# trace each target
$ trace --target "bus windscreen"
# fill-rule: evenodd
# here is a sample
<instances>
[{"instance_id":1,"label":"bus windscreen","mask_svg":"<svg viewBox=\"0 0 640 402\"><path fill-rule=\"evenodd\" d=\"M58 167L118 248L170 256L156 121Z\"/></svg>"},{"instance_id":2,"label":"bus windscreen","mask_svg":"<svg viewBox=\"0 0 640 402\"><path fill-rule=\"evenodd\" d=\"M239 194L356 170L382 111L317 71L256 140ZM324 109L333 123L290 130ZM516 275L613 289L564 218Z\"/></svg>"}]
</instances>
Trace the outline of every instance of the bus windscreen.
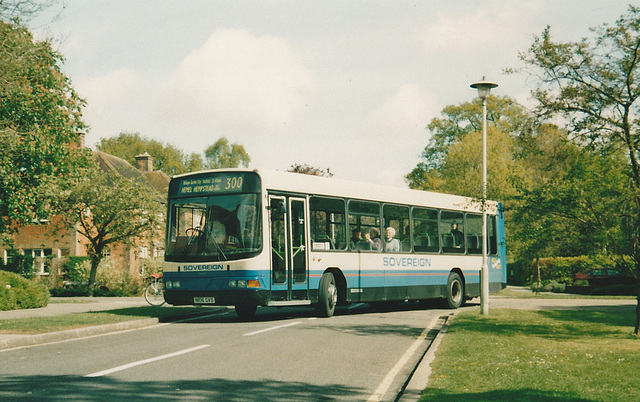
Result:
<instances>
[{"instance_id":1,"label":"bus windscreen","mask_svg":"<svg viewBox=\"0 0 640 402\"><path fill-rule=\"evenodd\" d=\"M185 178L175 177L170 184L168 227L165 260L170 261L230 261L257 255L262 250L261 217L261 203L259 193L259 178L251 173L231 174L226 173L218 174L207 173L199 176Z\"/></svg>"}]
</instances>

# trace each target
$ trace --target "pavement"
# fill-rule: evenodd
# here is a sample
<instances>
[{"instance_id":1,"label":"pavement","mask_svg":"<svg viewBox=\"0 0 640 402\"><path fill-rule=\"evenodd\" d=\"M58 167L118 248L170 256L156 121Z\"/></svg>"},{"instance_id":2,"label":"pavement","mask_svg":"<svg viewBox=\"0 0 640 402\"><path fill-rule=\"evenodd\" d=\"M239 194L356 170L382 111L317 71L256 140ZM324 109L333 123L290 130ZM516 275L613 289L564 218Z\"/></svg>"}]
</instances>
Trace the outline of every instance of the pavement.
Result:
<instances>
[{"instance_id":1,"label":"pavement","mask_svg":"<svg viewBox=\"0 0 640 402\"><path fill-rule=\"evenodd\" d=\"M0 320L8 320L32 317L43 317L85 312L93 312L132 307L148 306L143 297L99 297L87 298L77 297L75 298L52 298L46 307L34 309L0 311ZM158 318L148 318L112 324L101 325L56 332L31 335L0 333L0 350L13 348L24 347L138 328L159 324ZM577 299L521 298L490 296L489 308L510 308L540 310L555 309L596 309L600 310L625 309L635 310L637 303L636 299ZM409 379L402 395L398 400L404 402L418 401L422 391L427 387L431 370L430 364L434 359L438 347L457 311L453 310L448 314L442 316L433 322L423 342L427 344L425 353ZM525 287L509 287L513 292L532 293ZM226 307L213 307L210 313L226 311ZM474 298L471 304L478 301Z\"/></svg>"}]
</instances>

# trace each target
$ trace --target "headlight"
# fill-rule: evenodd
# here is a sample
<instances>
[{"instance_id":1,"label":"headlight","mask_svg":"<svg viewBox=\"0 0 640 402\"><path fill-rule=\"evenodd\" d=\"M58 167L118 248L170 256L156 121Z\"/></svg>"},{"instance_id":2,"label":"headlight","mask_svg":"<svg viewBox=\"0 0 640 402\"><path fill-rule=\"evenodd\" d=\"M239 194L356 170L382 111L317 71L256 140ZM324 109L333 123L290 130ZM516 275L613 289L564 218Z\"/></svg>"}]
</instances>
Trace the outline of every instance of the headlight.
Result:
<instances>
[{"instance_id":1,"label":"headlight","mask_svg":"<svg viewBox=\"0 0 640 402\"><path fill-rule=\"evenodd\" d=\"M230 280L228 283L229 288L236 288L237 286L237 282L234 280Z\"/></svg>"},{"instance_id":2,"label":"headlight","mask_svg":"<svg viewBox=\"0 0 640 402\"><path fill-rule=\"evenodd\" d=\"M246 280L238 280L237 283L238 288L246 288L247 285Z\"/></svg>"}]
</instances>

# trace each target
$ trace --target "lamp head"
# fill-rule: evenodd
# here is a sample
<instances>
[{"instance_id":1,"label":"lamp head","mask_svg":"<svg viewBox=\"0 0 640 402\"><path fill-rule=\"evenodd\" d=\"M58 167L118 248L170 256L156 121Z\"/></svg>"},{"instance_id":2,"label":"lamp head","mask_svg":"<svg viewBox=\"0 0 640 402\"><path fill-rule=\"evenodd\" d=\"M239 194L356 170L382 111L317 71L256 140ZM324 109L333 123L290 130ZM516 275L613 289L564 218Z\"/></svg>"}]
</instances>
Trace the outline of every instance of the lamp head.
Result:
<instances>
[{"instance_id":1,"label":"lamp head","mask_svg":"<svg viewBox=\"0 0 640 402\"><path fill-rule=\"evenodd\" d=\"M490 91L493 88L498 87L498 84L494 83L495 82L486 81L484 77L483 77L482 81L477 82L470 85L470 87L478 90L478 96L483 100L489 97Z\"/></svg>"}]
</instances>

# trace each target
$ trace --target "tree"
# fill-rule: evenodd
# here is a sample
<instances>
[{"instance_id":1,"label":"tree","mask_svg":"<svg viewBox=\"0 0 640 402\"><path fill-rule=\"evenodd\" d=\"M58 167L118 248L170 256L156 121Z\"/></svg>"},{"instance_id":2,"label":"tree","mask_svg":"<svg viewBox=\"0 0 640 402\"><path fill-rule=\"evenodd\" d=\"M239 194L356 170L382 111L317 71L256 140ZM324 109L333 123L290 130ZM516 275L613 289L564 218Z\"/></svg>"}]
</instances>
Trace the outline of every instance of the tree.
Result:
<instances>
[{"instance_id":1,"label":"tree","mask_svg":"<svg viewBox=\"0 0 640 402\"><path fill-rule=\"evenodd\" d=\"M32 17L50 7L58 1L55 0L0 0L0 20L9 21L19 18L24 20L28 20Z\"/></svg>"},{"instance_id":2,"label":"tree","mask_svg":"<svg viewBox=\"0 0 640 402\"><path fill-rule=\"evenodd\" d=\"M98 150L120 157L135 166L136 163L135 156L148 152L154 159L154 168L160 170L169 175L174 175L203 169L202 159L199 155L194 153L187 155L181 150L170 144L164 144L156 140L143 137L138 133L128 133L124 132L115 137L101 139L99 144L96 146Z\"/></svg>"},{"instance_id":3,"label":"tree","mask_svg":"<svg viewBox=\"0 0 640 402\"><path fill-rule=\"evenodd\" d=\"M87 290L88 294L92 296L98 267L110 245L118 243L132 243L145 237L153 238L161 228L163 207L160 201L163 197L154 190L143 180L129 179L112 172L107 173L99 172L97 167L88 171L87 176L70 190L61 195L58 201L57 209L63 212L63 222L67 227L74 228L89 241L87 253L91 260L91 268Z\"/></svg>"},{"instance_id":4,"label":"tree","mask_svg":"<svg viewBox=\"0 0 640 402\"><path fill-rule=\"evenodd\" d=\"M630 256L635 267L635 275L638 280L636 319L634 334L640 337L640 123L638 119L640 90L640 8L629 6L627 14L620 17L614 25L605 24L592 30L594 38L583 38L580 42L554 43L548 26L540 36L535 38L529 50L519 55L531 72L538 80L541 86L532 93L539 103L539 110L549 116L558 115L564 117L570 130L581 143L609 154L624 150L630 189L626 204L617 209L608 211L608 215L617 214L620 221L625 222L624 231L612 231L609 235L610 243L621 257Z\"/></svg>"},{"instance_id":5,"label":"tree","mask_svg":"<svg viewBox=\"0 0 640 402\"><path fill-rule=\"evenodd\" d=\"M0 22L0 234L7 234L13 228L12 224L27 224L38 218L47 218L52 214L51 203L52 197L69 186L82 174L82 170L92 163L86 150L76 149L79 133L85 130L81 110L85 103L72 88L70 80L60 71L62 56L53 50L49 41L35 42L28 29L14 22Z\"/></svg>"},{"instance_id":6,"label":"tree","mask_svg":"<svg viewBox=\"0 0 640 402\"><path fill-rule=\"evenodd\" d=\"M620 192L625 183L618 156L591 152L572 142L567 131L559 129L556 125L540 122L521 106L502 98L502 105L510 105L510 114L504 109L500 112L499 125L491 123L488 128L488 197L501 201L504 207L509 254L517 261L525 261L550 256L577 256L607 251L607 245L603 240L616 224L600 216L599 225L593 220L603 211L600 207L612 207L621 199ZM448 118L434 119L429 127L435 131L423 155L425 158L436 153L430 147L438 148L439 160L421 162L407 177L410 187L459 194L477 198L481 197L481 133L473 122L481 113L480 105L463 104L458 106L448 106L442 114ZM603 176L609 178L606 184L597 185ZM598 204L597 200L607 200ZM592 209L585 209L588 204Z\"/></svg>"},{"instance_id":7,"label":"tree","mask_svg":"<svg viewBox=\"0 0 640 402\"><path fill-rule=\"evenodd\" d=\"M290 172L311 175L325 177L333 177L333 173L331 173L329 168L321 168L313 167L307 164L294 164L286 171Z\"/></svg>"},{"instance_id":8,"label":"tree","mask_svg":"<svg viewBox=\"0 0 640 402\"><path fill-rule=\"evenodd\" d=\"M475 101L455 106L448 106L443 109L441 118L434 118L427 127L431 132L430 140L422 154L423 160L405 177L411 188L452 193L479 198L481 197L481 169L482 165L481 142L481 102ZM504 201L514 194L513 182L515 177L522 177L524 173L518 158L518 139L521 132L530 126L530 118L524 108L507 97L492 97L488 101L488 161L488 175L491 179L488 183L488 198Z\"/></svg>"},{"instance_id":9,"label":"tree","mask_svg":"<svg viewBox=\"0 0 640 402\"><path fill-rule=\"evenodd\" d=\"M243 146L235 143L230 145L226 137L222 137L213 144L207 147L204 153L205 159L205 168L210 169L229 168L248 167L250 162L250 158Z\"/></svg>"},{"instance_id":10,"label":"tree","mask_svg":"<svg viewBox=\"0 0 640 402\"><path fill-rule=\"evenodd\" d=\"M466 136L471 133L481 132L482 124L481 103L479 99L474 101L445 107L442 112L443 118L434 118L426 128L432 133L429 142L422 154L423 162L417 166L418 171L426 171L438 168L445 159L451 145L460 141ZM491 96L487 102L487 119L490 124L500 131L514 135L522 131L523 127L530 123L530 118L527 110L508 97Z\"/></svg>"}]
</instances>

